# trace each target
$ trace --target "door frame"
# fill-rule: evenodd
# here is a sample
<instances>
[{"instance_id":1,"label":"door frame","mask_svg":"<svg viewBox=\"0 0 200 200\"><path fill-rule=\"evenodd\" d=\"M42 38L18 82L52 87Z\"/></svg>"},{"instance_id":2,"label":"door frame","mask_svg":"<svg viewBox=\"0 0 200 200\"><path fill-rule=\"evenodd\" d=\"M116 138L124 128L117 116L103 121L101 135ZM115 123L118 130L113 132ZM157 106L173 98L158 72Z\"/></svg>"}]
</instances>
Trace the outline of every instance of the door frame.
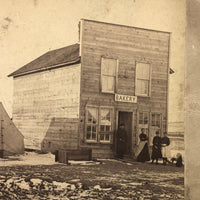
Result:
<instances>
[{"instance_id":1,"label":"door frame","mask_svg":"<svg viewBox=\"0 0 200 200\"><path fill-rule=\"evenodd\" d=\"M118 122L119 118L119 112L123 112L132 113L132 117L131 124L132 125L131 128L131 137L130 150L130 154L133 154L133 149L134 145L133 143L133 139L135 135L135 130L134 132L135 127L134 120L135 120L134 115L136 113L136 109L132 110L124 109L119 109L121 108L117 109L116 108L116 113L115 117L116 121L115 120L116 124L116 127L115 125L116 130L117 130L119 126Z\"/></svg>"}]
</instances>

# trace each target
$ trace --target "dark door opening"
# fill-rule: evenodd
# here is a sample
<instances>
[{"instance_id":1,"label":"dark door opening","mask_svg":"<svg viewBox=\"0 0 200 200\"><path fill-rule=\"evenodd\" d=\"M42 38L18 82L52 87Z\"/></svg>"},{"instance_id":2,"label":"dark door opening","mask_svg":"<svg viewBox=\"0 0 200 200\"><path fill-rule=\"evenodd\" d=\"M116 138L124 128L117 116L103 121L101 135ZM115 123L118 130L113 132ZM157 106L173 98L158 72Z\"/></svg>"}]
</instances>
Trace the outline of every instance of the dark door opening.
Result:
<instances>
[{"instance_id":1,"label":"dark door opening","mask_svg":"<svg viewBox=\"0 0 200 200\"><path fill-rule=\"evenodd\" d=\"M127 133L127 138L126 153L128 156L131 152L132 146L132 141L131 143L132 139L132 112L123 112L119 111L118 118L118 125L121 125L119 124L124 123L125 125L125 129Z\"/></svg>"}]
</instances>

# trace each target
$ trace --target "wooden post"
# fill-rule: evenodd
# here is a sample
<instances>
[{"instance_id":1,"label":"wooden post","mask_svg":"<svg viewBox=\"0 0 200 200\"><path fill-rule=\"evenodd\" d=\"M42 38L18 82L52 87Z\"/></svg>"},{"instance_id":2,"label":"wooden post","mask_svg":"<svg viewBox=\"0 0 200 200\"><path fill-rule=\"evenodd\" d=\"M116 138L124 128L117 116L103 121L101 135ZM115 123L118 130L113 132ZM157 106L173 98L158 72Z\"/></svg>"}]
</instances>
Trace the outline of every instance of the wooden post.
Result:
<instances>
[{"instance_id":1,"label":"wooden post","mask_svg":"<svg viewBox=\"0 0 200 200\"><path fill-rule=\"evenodd\" d=\"M59 160L59 151L57 149L55 152L55 162L58 162Z\"/></svg>"},{"instance_id":2,"label":"wooden post","mask_svg":"<svg viewBox=\"0 0 200 200\"><path fill-rule=\"evenodd\" d=\"M4 156L4 144L3 131L4 127L3 129L3 121L5 120L1 120L1 145L0 154L0 158L3 158Z\"/></svg>"}]
</instances>

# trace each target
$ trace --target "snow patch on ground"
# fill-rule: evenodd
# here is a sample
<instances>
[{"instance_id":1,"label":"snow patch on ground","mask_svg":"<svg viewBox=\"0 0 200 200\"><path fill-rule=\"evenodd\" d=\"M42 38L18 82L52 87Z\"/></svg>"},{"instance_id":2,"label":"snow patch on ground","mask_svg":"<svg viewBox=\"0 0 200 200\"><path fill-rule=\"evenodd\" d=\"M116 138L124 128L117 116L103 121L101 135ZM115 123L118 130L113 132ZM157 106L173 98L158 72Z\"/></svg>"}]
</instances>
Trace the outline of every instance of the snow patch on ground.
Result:
<instances>
[{"instance_id":1,"label":"snow patch on ground","mask_svg":"<svg viewBox=\"0 0 200 200\"><path fill-rule=\"evenodd\" d=\"M61 190L65 189L69 186L71 186L71 184L65 182L61 182L53 181L53 185L57 187L57 190Z\"/></svg>"},{"instance_id":2,"label":"snow patch on ground","mask_svg":"<svg viewBox=\"0 0 200 200\"><path fill-rule=\"evenodd\" d=\"M42 180L40 179L31 179L30 181L34 184L32 185L36 185L41 184Z\"/></svg>"},{"instance_id":3,"label":"snow patch on ground","mask_svg":"<svg viewBox=\"0 0 200 200\"><path fill-rule=\"evenodd\" d=\"M9 156L8 159L0 159L0 166L6 166L23 165L49 165L58 164L55 161L55 157L54 155L50 153L46 154L39 154L35 152L27 152L22 155L14 156Z\"/></svg>"},{"instance_id":4,"label":"snow patch on ground","mask_svg":"<svg viewBox=\"0 0 200 200\"><path fill-rule=\"evenodd\" d=\"M22 155L10 156L7 158L0 158L0 166L8 166L25 165L51 165L60 164L57 162L55 162L55 155L54 155L50 153L45 154L41 154L36 152L26 152ZM69 160L69 163L72 165L96 165L100 164L100 162L88 161L77 161Z\"/></svg>"},{"instance_id":5,"label":"snow patch on ground","mask_svg":"<svg viewBox=\"0 0 200 200\"><path fill-rule=\"evenodd\" d=\"M69 163L72 165L95 165L100 164L100 162L88 161L79 161L69 160Z\"/></svg>"},{"instance_id":6,"label":"snow patch on ground","mask_svg":"<svg viewBox=\"0 0 200 200\"><path fill-rule=\"evenodd\" d=\"M19 182L15 184L18 185L21 189L28 190L30 189L29 184L23 180L22 182Z\"/></svg>"},{"instance_id":7,"label":"snow patch on ground","mask_svg":"<svg viewBox=\"0 0 200 200\"><path fill-rule=\"evenodd\" d=\"M142 183L134 182L128 184L135 186L142 185Z\"/></svg>"}]
</instances>

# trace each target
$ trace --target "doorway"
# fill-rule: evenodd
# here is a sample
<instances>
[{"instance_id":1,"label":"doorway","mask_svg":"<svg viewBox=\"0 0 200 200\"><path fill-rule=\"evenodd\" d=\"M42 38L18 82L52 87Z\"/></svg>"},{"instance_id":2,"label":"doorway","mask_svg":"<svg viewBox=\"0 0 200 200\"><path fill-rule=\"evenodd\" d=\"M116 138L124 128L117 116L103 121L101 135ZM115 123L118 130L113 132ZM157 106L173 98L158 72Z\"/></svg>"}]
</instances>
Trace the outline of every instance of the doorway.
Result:
<instances>
[{"instance_id":1,"label":"doorway","mask_svg":"<svg viewBox=\"0 0 200 200\"><path fill-rule=\"evenodd\" d=\"M130 155L132 151L131 152L132 146L132 141L131 143L132 139L132 114L134 113L130 112L126 112L120 111L118 113L118 125L122 124L121 123L125 124L125 129L127 133L127 138L126 153L128 155Z\"/></svg>"}]
</instances>

